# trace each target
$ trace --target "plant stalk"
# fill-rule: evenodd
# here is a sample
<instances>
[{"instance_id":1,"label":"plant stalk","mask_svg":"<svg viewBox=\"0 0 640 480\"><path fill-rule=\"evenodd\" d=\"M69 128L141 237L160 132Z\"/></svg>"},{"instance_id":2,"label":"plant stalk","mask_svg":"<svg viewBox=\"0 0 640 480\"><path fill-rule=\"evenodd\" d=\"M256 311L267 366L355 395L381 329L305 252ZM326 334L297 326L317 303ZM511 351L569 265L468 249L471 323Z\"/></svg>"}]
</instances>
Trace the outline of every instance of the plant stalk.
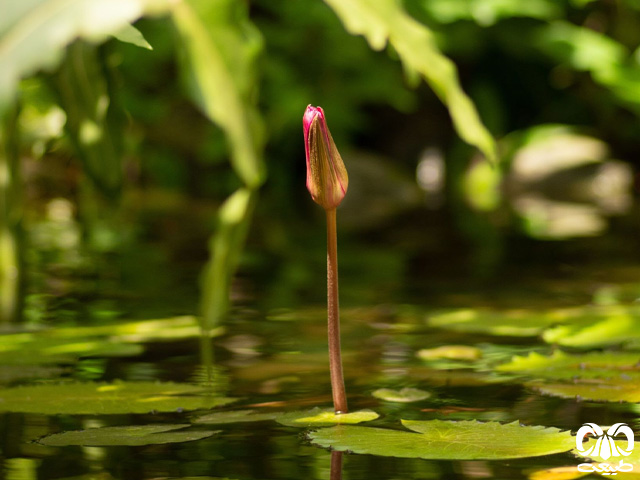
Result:
<instances>
[{"instance_id":1,"label":"plant stalk","mask_svg":"<svg viewBox=\"0 0 640 480\"><path fill-rule=\"evenodd\" d=\"M327 220L327 288L328 310L328 339L331 383L335 413L347 413L348 411L342 366L340 338L339 303L338 294L338 270L337 247L336 216L336 208L326 210Z\"/></svg>"}]
</instances>

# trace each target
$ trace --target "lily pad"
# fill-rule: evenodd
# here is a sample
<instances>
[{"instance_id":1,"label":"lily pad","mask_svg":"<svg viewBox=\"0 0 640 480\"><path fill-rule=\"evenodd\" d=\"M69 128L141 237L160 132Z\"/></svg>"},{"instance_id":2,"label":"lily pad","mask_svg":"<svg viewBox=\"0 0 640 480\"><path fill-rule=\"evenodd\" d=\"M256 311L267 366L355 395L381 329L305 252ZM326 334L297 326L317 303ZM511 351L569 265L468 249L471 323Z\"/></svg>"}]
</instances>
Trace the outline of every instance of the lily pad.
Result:
<instances>
[{"instance_id":1,"label":"lily pad","mask_svg":"<svg viewBox=\"0 0 640 480\"><path fill-rule=\"evenodd\" d=\"M565 346L586 348L627 343L640 343L640 306L608 305L610 306L591 306L583 308L582 314L567 324L547 329L543 334L543 338L546 342Z\"/></svg>"},{"instance_id":2,"label":"lily pad","mask_svg":"<svg viewBox=\"0 0 640 480\"><path fill-rule=\"evenodd\" d=\"M499 372L524 374L533 377L559 380L566 379L589 378L618 379L628 380L640 377L640 368L637 364L640 360L640 354L625 352L620 353L608 352L599 352L574 355L567 354L561 351L556 351L550 356L541 355L534 352L525 357L519 356L513 357L511 361L497 366L495 370Z\"/></svg>"},{"instance_id":3,"label":"lily pad","mask_svg":"<svg viewBox=\"0 0 640 480\"><path fill-rule=\"evenodd\" d=\"M482 357L482 350L476 347L464 345L447 345L438 347L418 350L417 356L423 360L439 360L443 359L450 360L473 361Z\"/></svg>"},{"instance_id":4,"label":"lily pad","mask_svg":"<svg viewBox=\"0 0 640 480\"><path fill-rule=\"evenodd\" d=\"M431 393L423 390L412 388L403 388L399 390L387 389L383 388L375 390L372 394L375 397L389 402L408 403L424 400L430 397Z\"/></svg>"},{"instance_id":5,"label":"lily pad","mask_svg":"<svg viewBox=\"0 0 640 480\"><path fill-rule=\"evenodd\" d=\"M179 443L203 439L211 436L219 432L208 431L183 430L191 425L176 424L178 425L142 425L106 427L75 431L69 431L51 435L42 438L37 441L45 446L137 446L157 444Z\"/></svg>"},{"instance_id":6,"label":"lily pad","mask_svg":"<svg viewBox=\"0 0 640 480\"><path fill-rule=\"evenodd\" d=\"M192 423L201 424L228 424L239 423L256 422L273 420L281 414L276 412L264 413L258 413L253 410L235 410L237 411L222 412L218 412L201 416L195 419Z\"/></svg>"},{"instance_id":7,"label":"lily pad","mask_svg":"<svg viewBox=\"0 0 640 480\"><path fill-rule=\"evenodd\" d=\"M322 409L316 408L309 410L284 413L277 416L276 421L283 425L297 427L312 427L333 425L340 424L356 424L377 419L380 416L375 412L371 410L364 410L336 415L332 409Z\"/></svg>"},{"instance_id":8,"label":"lily pad","mask_svg":"<svg viewBox=\"0 0 640 480\"><path fill-rule=\"evenodd\" d=\"M549 311L517 310L507 310L503 311L483 309L462 309L431 315L427 321L429 326L450 330L471 333L479 333L502 336L526 337L539 335L546 327L573 317L576 313L569 309Z\"/></svg>"},{"instance_id":9,"label":"lily pad","mask_svg":"<svg viewBox=\"0 0 640 480\"><path fill-rule=\"evenodd\" d=\"M208 409L230 403L233 399L223 397L202 387L187 384L142 382L136 383L121 382L112 384L102 383L72 383L56 385L51 384L0 389L0 411L49 414L115 414L161 412L204 409Z\"/></svg>"},{"instance_id":10,"label":"lily pad","mask_svg":"<svg viewBox=\"0 0 640 480\"><path fill-rule=\"evenodd\" d=\"M576 465L569 465L571 466L566 466L537 470L528 475L529 480L571 480L580 478L589 475L589 473L577 471Z\"/></svg>"},{"instance_id":11,"label":"lily pad","mask_svg":"<svg viewBox=\"0 0 640 480\"><path fill-rule=\"evenodd\" d=\"M568 430L563 432L555 428L539 426L521 426L516 422L505 424L494 422L483 423L475 421L448 422L439 420L421 421L402 420L403 425L414 432L369 427L342 425L318 430L308 434L313 444L335 450L383 456L445 460L474 460L483 459L490 460L532 457L570 451L576 443Z\"/></svg>"},{"instance_id":12,"label":"lily pad","mask_svg":"<svg viewBox=\"0 0 640 480\"><path fill-rule=\"evenodd\" d=\"M575 383L552 383L532 382L527 385L544 394L556 396L564 398L570 398L600 402L626 402L635 403L640 402L640 386L637 381L621 380L608 380L604 381L586 381Z\"/></svg>"}]
</instances>

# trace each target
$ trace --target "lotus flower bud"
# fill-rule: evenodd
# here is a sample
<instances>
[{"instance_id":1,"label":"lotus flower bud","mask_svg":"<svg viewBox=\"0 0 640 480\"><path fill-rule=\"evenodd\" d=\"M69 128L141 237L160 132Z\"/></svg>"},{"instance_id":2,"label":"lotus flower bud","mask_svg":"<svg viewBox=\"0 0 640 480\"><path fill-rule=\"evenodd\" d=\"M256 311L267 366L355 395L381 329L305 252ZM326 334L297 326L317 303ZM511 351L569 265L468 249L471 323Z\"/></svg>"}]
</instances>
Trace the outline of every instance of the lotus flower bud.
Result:
<instances>
[{"instance_id":1,"label":"lotus flower bud","mask_svg":"<svg viewBox=\"0 0 640 480\"><path fill-rule=\"evenodd\" d=\"M303 125L306 157L307 173L306 185L314 201L320 205L326 210L335 209L342 201L346 193L348 185L348 175L342 159L330 134L322 108L309 105L306 110L303 119Z\"/></svg>"}]
</instances>

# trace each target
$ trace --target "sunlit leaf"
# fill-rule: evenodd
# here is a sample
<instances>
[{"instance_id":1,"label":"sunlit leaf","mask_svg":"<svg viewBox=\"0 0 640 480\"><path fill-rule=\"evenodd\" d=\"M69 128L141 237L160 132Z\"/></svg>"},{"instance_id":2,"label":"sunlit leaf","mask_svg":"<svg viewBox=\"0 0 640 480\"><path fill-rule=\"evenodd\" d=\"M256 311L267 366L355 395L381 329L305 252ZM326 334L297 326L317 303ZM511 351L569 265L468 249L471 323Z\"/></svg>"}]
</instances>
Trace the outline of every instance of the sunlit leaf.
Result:
<instances>
[{"instance_id":1,"label":"sunlit leaf","mask_svg":"<svg viewBox=\"0 0 640 480\"><path fill-rule=\"evenodd\" d=\"M439 347L419 350L417 354L420 359L427 360L439 360L441 359L471 361L476 360L482 357L482 351L477 347L462 345L446 345Z\"/></svg>"},{"instance_id":2,"label":"sunlit leaf","mask_svg":"<svg viewBox=\"0 0 640 480\"><path fill-rule=\"evenodd\" d=\"M223 424L242 423L267 421L276 419L280 414L273 412L269 413L257 412L253 410L235 410L237 411L219 412L213 413L201 416L192 421L197 424Z\"/></svg>"},{"instance_id":3,"label":"sunlit leaf","mask_svg":"<svg viewBox=\"0 0 640 480\"><path fill-rule=\"evenodd\" d=\"M580 315L568 323L547 329L543 334L543 338L546 342L573 347L593 347L626 343L640 343L640 306L636 305L629 306L619 305L603 306L585 307Z\"/></svg>"},{"instance_id":4,"label":"sunlit leaf","mask_svg":"<svg viewBox=\"0 0 640 480\"><path fill-rule=\"evenodd\" d=\"M161 412L208 409L230 403L234 399L227 398L198 386L174 383L155 383L147 382L131 383L121 382L112 384L88 383L51 384L0 389L0 411L49 414L113 414Z\"/></svg>"},{"instance_id":5,"label":"sunlit leaf","mask_svg":"<svg viewBox=\"0 0 640 480\"><path fill-rule=\"evenodd\" d=\"M397 390L382 388L375 390L372 394L373 396L382 400L390 402L405 403L415 402L427 399L432 395L426 391L414 388L404 388Z\"/></svg>"},{"instance_id":6,"label":"sunlit leaf","mask_svg":"<svg viewBox=\"0 0 640 480\"><path fill-rule=\"evenodd\" d=\"M369 421L377 419L379 416L376 412L369 410L363 410L342 414L335 414L333 410L323 410L319 408L315 408L311 410L291 412L281 414L276 417L277 422L287 426L300 427L309 427L324 426L340 424L355 424Z\"/></svg>"},{"instance_id":7,"label":"sunlit leaf","mask_svg":"<svg viewBox=\"0 0 640 480\"><path fill-rule=\"evenodd\" d=\"M595 380L570 383L553 383L531 382L526 385L544 394L567 398L589 401L602 402L628 402L633 403L640 402L640 386L636 380L632 380L620 378L618 379L610 379L599 381Z\"/></svg>"},{"instance_id":8,"label":"sunlit leaf","mask_svg":"<svg viewBox=\"0 0 640 480\"><path fill-rule=\"evenodd\" d=\"M400 2L393 0L379 0L375 2L364 0L324 0L340 18L347 30L353 34L363 35L373 49L380 50L389 42L393 47L407 69L419 73L427 82L448 108L456 130L462 139L478 148L493 163L496 159L495 143L491 135L482 123L473 104L460 85L455 65L441 53L437 46L432 32L424 25L416 21L405 12Z\"/></svg>"},{"instance_id":9,"label":"sunlit leaf","mask_svg":"<svg viewBox=\"0 0 640 480\"><path fill-rule=\"evenodd\" d=\"M554 18L560 14L561 10L558 4L552 0L530 0L525 2L502 0L430 0L421 2L421 5L431 17L442 23L449 23L461 20L472 20L483 26L491 25L504 18L519 17L526 17L543 19Z\"/></svg>"},{"instance_id":10,"label":"sunlit leaf","mask_svg":"<svg viewBox=\"0 0 640 480\"><path fill-rule=\"evenodd\" d=\"M143 35L138 29L131 25L127 24L121 29L113 33L113 36L122 42L129 43L136 46L150 50L154 50L148 42Z\"/></svg>"},{"instance_id":11,"label":"sunlit leaf","mask_svg":"<svg viewBox=\"0 0 640 480\"><path fill-rule=\"evenodd\" d=\"M68 446L72 445L83 446L137 446L157 444L179 443L203 439L211 436L218 432L210 431L182 430L191 425L185 424L176 425L139 425L96 428L85 430L64 432L47 436L38 440L41 444L49 446Z\"/></svg>"},{"instance_id":12,"label":"sunlit leaf","mask_svg":"<svg viewBox=\"0 0 640 480\"><path fill-rule=\"evenodd\" d=\"M92 42L100 42L146 14L166 13L172 4L171 0L69 0L62 2L55 0L34 0L26 1L0 0L0 91L0 113L4 112L16 94L16 88L19 80L40 70L53 68L60 60L67 45L76 38L82 38Z\"/></svg>"},{"instance_id":13,"label":"sunlit leaf","mask_svg":"<svg viewBox=\"0 0 640 480\"><path fill-rule=\"evenodd\" d=\"M231 147L232 165L246 186L255 189L264 181L265 169L261 155L263 140L262 127L255 104L255 62L262 45L262 37L249 21L244 4L233 0L216 0L205 2L186 0L177 4L174 10L174 20L181 37L192 76L191 83L195 90L196 100L209 118L223 129Z\"/></svg>"},{"instance_id":14,"label":"sunlit leaf","mask_svg":"<svg viewBox=\"0 0 640 480\"><path fill-rule=\"evenodd\" d=\"M637 379L640 375L640 368L638 364L640 357L639 353L598 352L572 355L557 350L550 356L541 355L534 352L525 357L516 356L509 362L496 366L495 370L499 372L524 374L533 377L549 379L602 378L604 379L619 378L629 380L632 376Z\"/></svg>"},{"instance_id":15,"label":"sunlit leaf","mask_svg":"<svg viewBox=\"0 0 640 480\"><path fill-rule=\"evenodd\" d=\"M351 451L356 453L398 457L451 460L501 459L531 457L568 451L576 444L570 432L562 432L555 428L547 428L540 426L520 426L517 422L506 424L495 422L482 423L474 421L451 422L438 420L422 421L403 421L403 425L414 432L343 425L322 429L308 434L313 444L339 451Z\"/></svg>"}]
</instances>

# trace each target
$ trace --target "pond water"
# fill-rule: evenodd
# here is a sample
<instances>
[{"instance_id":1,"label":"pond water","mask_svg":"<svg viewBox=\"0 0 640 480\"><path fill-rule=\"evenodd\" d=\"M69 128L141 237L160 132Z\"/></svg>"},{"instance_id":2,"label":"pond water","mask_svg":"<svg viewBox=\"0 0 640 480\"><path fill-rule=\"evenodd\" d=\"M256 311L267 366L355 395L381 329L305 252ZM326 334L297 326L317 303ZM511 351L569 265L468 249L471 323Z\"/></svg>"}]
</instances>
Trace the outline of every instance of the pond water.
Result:
<instances>
[{"instance_id":1,"label":"pond water","mask_svg":"<svg viewBox=\"0 0 640 480\"><path fill-rule=\"evenodd\" d=\"M624 422L637 429L640 328L640 311L633 301L640 297L640 262L630 254L634 240L632 235L555 243L503 239L500 262L473 262L492 246L454 246L444 253L428 241L430 235L396 227L397 239L352 234L340 241L343 352L350 411L372 410L378 417L357 427L371 427L371 442L363 447L347 430L330 445L346 453L331 452L315 433L336 427L314 420L320 409L331 409L323 296L323 236L300 232L294 242L308 242L295 261L284 261L276 255L259 255L250 243L248 263L234 288L234 306L227 323L210 338L201 339L196 321L198 258L167 260L166 251L148 244L104 258L87 273L85 259L63 272L51 258L34 261L44 274L31 280L39 288L26 299L27 328L7 327L0 343L0 443L2 479L114 479L205 478L252 479L367 479L578 478L577 466L587 460L571 452L576 442L568 433L561 446L546 453L544 437L533 445L519 445L536 434L524 427L536 425L575 433L585 422L608 426ZM398 442L379 433L411 431L401 421L494 421L497 431L489 435L470 427L478 453L465 454L468 444L431 445L439 433L411 434L418 459L395 452ZM92 429L110 433L105 427L129 427L110 435L67 437L54 434ZM148 426L166 426L168 433L144 430ZM640 472L639 459L624 457ZM523 431L503 430L511 422ZM282 413L304 412L293 420ZM145 272L128 278L128 270Z\"/></svg>"}]
</instances>

